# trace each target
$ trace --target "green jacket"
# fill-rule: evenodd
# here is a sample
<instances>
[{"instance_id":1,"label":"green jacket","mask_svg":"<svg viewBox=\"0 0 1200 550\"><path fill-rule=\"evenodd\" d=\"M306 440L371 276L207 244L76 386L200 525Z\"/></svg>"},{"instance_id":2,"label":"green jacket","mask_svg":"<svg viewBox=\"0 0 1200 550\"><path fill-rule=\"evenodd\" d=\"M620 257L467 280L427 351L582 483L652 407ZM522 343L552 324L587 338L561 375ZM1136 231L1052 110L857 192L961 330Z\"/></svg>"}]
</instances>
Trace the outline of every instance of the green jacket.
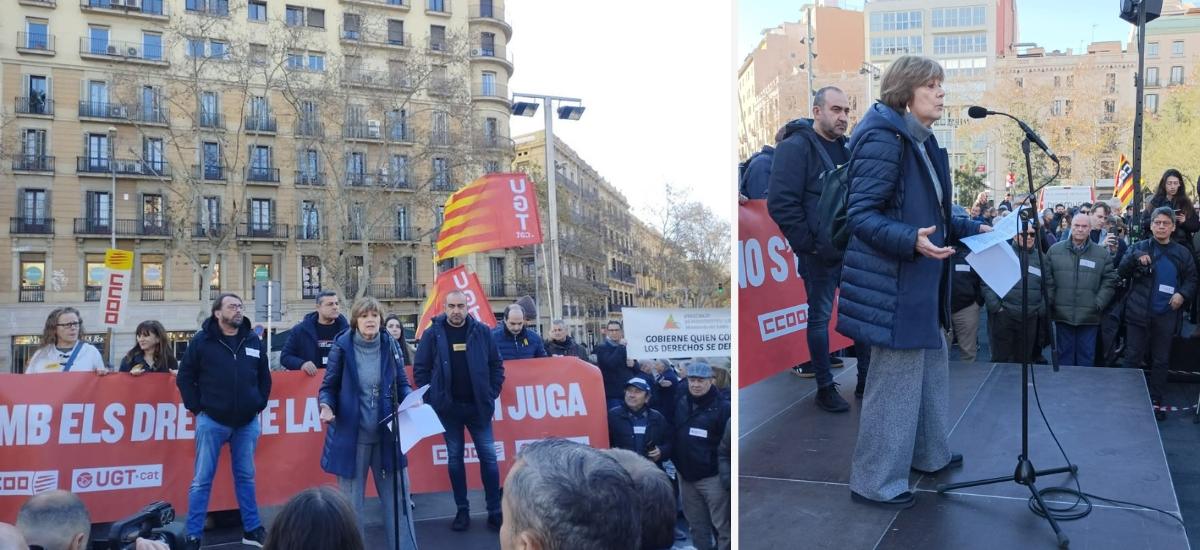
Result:
<instances>
[{"instance_id":1,"label":"green jacket","mask_svg":"<svg viewBox=\"0 0 1200 550\"><path fill-rule=\"evenodd\" d=\"M1073 326L1099 325L1101 319L1101 312L1113 298L1118 277L1111 254L1104 248L1088 240L1082 252L1074 252L1069 237L1050 247L1047 256L1049 268L1045 278L1052 304L1052 319Z\"/></svg>"},{"instance_id":2,"label":"green jacket","mask_svg":"<svg viewBox=\"0 0 1200 550\"><path fill-rule=\"evenodd\" d=\"M986 304L987 311L992 314L996 314L1003 310L1005 314L1013 318L1021 318L1021 308L1022 286L1019 280L1003 297L999 296L989 285L983 285L982 294ZM1029 272L1028 297L1028 319L1035 319L1045 312L1042 295L1043 276L1038 261L1037 249L1029 250L1028 261ZM1017 245L1010 243L1010 245L1019 258L1020 252ZM1051 266L1049 259L1043 256L1046 267Z\"/></svg>"}]
</instances>

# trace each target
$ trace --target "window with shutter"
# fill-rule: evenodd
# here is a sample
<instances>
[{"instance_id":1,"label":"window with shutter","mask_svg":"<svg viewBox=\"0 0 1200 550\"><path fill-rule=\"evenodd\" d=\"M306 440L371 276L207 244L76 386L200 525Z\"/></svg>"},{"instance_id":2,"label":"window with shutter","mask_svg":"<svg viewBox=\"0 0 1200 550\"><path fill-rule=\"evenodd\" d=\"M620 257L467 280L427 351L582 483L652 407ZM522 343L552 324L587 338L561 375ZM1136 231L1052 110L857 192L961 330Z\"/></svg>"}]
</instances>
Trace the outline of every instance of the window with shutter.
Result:
<instances>
[{"instance_id":1,"label":"window with shutter","mask_svg":"<svg viewBox=\"0 0 1200 550\"><path fill-rule=\"evenodd\" d=\"M388 20L388 40L390 44L399 45L404 45L403 21L397 20Z\"/></svg>"},{"instance_id":2,"label":"window with shutter","mask_svg":"<svg viewBox=\"0 0 1200 550\"><path fill-rule=\"evenodd\" d=\"M325 12L323 9L307 8L307 24L309 27L320 28L325 28Z\"/></svg>"}]
</instances>

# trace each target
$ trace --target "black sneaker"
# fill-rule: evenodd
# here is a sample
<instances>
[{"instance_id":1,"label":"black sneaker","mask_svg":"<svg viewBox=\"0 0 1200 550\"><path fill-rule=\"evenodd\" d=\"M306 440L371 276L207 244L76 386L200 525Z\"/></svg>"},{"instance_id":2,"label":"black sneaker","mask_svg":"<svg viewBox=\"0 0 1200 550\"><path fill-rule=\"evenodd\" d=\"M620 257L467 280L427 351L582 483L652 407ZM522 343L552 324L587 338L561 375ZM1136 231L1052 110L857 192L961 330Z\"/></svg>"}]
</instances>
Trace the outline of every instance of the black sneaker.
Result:
<instances>
[{"instance_id":1,"label":"black sneaker","mask_svg":"<svg viewBox=\"0 0 1200 550\"><path fill-rule=\"evenodd\" d=\"M260 526L252 531L244 532L242 540L242 544L261 548L264 546L266 539L266 531L264 527Z\"/></svg>"},{"instance_id":2,"label":"black sneaker","mask_svg":"<svg viewBox=\"0 0 1200 550\"><path fill-rule=\"evenodd\" d=\"M201 546L201 538L192 536L188 536L185 540L182 547L183 550L200 550Z\"/></svg>"},{"instance_id":3,"label":"black sneaker","mask_svg":"<svg viewBox=\"0 0 1200 550\"><path fill-rule=\"evenodd\" d=\"M915 499L913 493L909 492L905 492L887 501L879 501L867 498L851 490L852 501L881 508L892 509L906 509L912 507L915 503Z\"/></svg>"},{"instance_id":4,"label":"black sneaker","mask_svg":"<svg viewBox=\"0 0 1200 550\"><path fill-rule=\"evenodd\" d=\"M830 356L830 364L831 368L840 368L844 367L844 362L842 358L835 356Z\"/></svg>"},{"instance_id":5,"label":"black sneaker","mask_svg":"<svg viewBox=\"0 0 1200 550\"><path fill-rule=\"evenodd\" d=\"M488 517L487 522L488 527L495 531L499 531L502 525L503 520L502 513L498 511L493 513L489 513Z\"/></svg>"},{"instance_id":6,"label":"black sneaker","mask_svg":"<svg viewBox=\"0 0 1200 550\"><path fill-rule=\"evenodd\" d=\"M792 373L802 378L815 378L815 371L813 367L808 363L796 366L792 368Z\"/></svg>"},{"instance_id":7,"label":"black sneaker","mask_svg":"<svg viewBox=\"0 0 1200 550\"><path fill-rule=\"evenodd\" d=\"M845 412L849 410L849 404L840 395L837 390L838 384L835 382L825 387L819 388L815 401L818 407L828 412Z\"/></svg>"},{"instance_id":8,"label":"black sneaker","mask_svg":"<svg viewBox=\"0 0 1200 550\"><path fill-rule=\"evenodd\" d=\"M470 522L469 510L459 510L456 515L451 525L451 529L455 531L464 531L468 529Z\"/></svg>"}]
</instances>

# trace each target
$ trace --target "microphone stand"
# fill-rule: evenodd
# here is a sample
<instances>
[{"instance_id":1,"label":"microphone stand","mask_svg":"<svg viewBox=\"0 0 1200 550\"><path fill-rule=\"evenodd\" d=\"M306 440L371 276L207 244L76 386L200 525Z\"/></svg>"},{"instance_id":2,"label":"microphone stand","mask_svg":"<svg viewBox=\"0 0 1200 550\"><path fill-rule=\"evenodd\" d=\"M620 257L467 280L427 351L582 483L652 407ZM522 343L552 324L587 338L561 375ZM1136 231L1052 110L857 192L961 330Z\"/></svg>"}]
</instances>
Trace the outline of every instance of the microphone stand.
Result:
<instances>
[{"instance_id":1,"label":"microphone stand","mask_svg":"<svg viewBox=\"0 0 1200 550\"><path fill-rule=\"evenodd\" d=\"M1027 337L1028 332L1023 328L1018 340L1021 352L1022 368L1022 382L1021 451L1017 458L1017 465L1013 475L979 480L937 485L936 489L939 494L958 489L1007 482L1011 481L1029 488L1033 498L1044 512L1044 516L1055 534L1060 548L1068 548L1070 539L1061 530L1056 520L1044 501L1035 483L1039 475L1050 475L1069 472L1074 475L1078 473L1078 467L1074 464L1046 470L1036 470L1029 458L1029 383L1031 364L1032 346ZM1045 268L1040 244L1043 238L1043 224L1033 221L1038 212L1035 205L1018 210L1020 218L1019 235L1026 240L1025 232L1031 223L1035 226L1034 246L1037 250L1039 267ZM1018 246L1019 265L1021 270L1022 320L1028 319L1029 267L1029 252L1027 246ZM1030 155L1031 140L1027 129L1022 145L1027 171L1027 182L1031 196L1035 193ZM1051 344L1051 361L1054 371L1059 370L1055 338L1052 333ZM1048 290L1043 283L1041 289L1044 305L1048 308L1050 303L1047 297Z\"/></svg>"},{"instance_id":2,"label":"microphone stand","mask_svg":"<svg viewBox=\"0 0 1200 550\"><path fill-rule=\"evenodd\" d=\"M411 509L406 499L403 514L400 513L400 504L401 494L407 494L406 482L403 478L403 470L401 463L404 458L401 445L396 414L399 403L399 379L402 366L395 339L386 333L380 335L391 339L391 350L395 360L393 364L396 369L391 382L392 402L392 410L390 416L381 422L391 420L394 427L390 430L394 446L393 453L393 475L391 480L393 493L393 526L395 546L393 550L400 550L400 521L403 519L409 527L409 531L412 538L413 548L417 548L413 526L409 520Z\"/></svg>"}]
</instances>

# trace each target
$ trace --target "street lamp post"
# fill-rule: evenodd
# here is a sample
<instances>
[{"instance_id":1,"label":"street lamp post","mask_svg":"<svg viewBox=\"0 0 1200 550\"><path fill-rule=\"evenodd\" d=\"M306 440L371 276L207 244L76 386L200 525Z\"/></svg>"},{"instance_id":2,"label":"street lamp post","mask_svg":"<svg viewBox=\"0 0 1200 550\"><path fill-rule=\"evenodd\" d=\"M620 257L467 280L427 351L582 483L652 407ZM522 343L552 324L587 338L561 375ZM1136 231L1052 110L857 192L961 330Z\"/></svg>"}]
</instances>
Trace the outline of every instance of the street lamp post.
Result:
<instances>
[{"instance_id":1,"label":"street lamp post","mask_svg":"<svg viewBox=\"0 0 1200 550\"><path fill-rule=\"evenodd\" d=\"M116 222L115 211L116 191L115 156L116 146L115 142L117 129L111 125L108 129L109 141L108 163L110 168L111 184L110 207L110 217L109 221L110 227L110 248L116 249L116 235L115 226Z\"/></svg>"},{"instance_id":2,"label":"street lamp post","mask_svg":"<svg viewBox=\"0 0 1200 550\"><path fill-rule=\"evenodd\" d=\"M517 101L517 97L537 100L541 100L544 109L546 172L548 191L550 226L550 240L548 264L550 268L551 283L550 296L550 320L562 316L561 275L561 267L559 252L555 155L555 144L553 132L553 101L576 103L576 105L560 105L556 112L559 118L578 121L585 108L580 105L582 99L537 94L513 93L512 113L521 116L534 116L538 107L537 103Z\"/></svg>"}]
</instances>

